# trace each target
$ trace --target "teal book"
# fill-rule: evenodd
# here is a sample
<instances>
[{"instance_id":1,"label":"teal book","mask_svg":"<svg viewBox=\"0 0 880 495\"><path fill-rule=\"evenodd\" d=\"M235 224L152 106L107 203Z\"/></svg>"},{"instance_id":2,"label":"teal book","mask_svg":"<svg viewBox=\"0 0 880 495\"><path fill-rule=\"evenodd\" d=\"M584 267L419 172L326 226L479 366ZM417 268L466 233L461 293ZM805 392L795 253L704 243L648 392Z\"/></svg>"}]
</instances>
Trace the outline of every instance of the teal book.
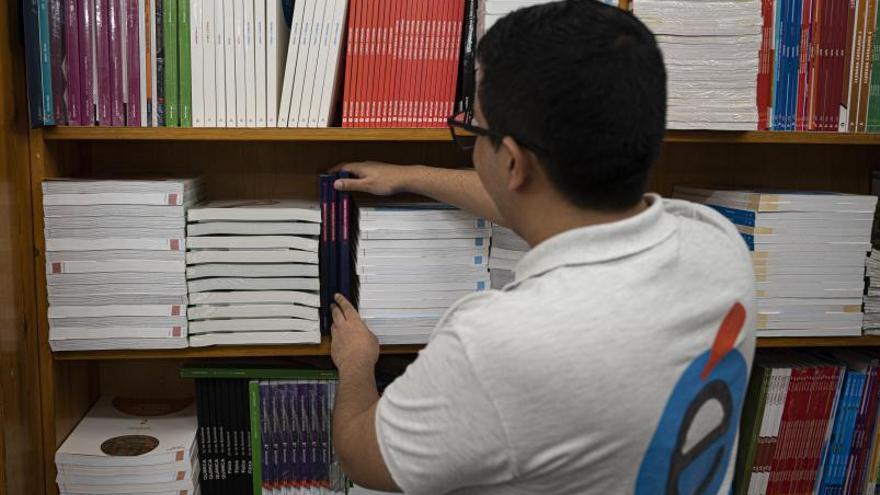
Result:
<instances>
[{"instance_id":1,"label":"teal book","mask_svg":"<svg viewBox=\"0 0 880 495\"><path fill-rule=\"evenodd\" d=\"M165 122L167 127L180 127L179 80L178 7L179 0L164 0L163 26L164 48L165 61L164 70ZM185 4L187 0L183 0Z\"/></svg>"},{"instance_id":2,"label":"teal book","mask_svg":"<svg viewBox=\"0 0 880 495\"><path fill-rule=\"evenodd\" d=\"M192 87L191 64L191 45L190 0L179 0L178 11L179 16L178 29L178 35L179 57L178 61L179 73L178 83L179 85L179 97L180 127L192 127Z\"/></svg>"},{"instance_id":3,"label":"teal book","mask_svg":"<svg viewBox=\"0 0 880 495\"><path fill-rule=\"evenodd\" d=\"M51 51L49 21L49 8L48 4L49 0L39 0L39 9L38 13L39 27L39 40L43 106L44 110L43 115L43 125L54 125L54 103L52 79Z\"/></svg>"}]
</instances>

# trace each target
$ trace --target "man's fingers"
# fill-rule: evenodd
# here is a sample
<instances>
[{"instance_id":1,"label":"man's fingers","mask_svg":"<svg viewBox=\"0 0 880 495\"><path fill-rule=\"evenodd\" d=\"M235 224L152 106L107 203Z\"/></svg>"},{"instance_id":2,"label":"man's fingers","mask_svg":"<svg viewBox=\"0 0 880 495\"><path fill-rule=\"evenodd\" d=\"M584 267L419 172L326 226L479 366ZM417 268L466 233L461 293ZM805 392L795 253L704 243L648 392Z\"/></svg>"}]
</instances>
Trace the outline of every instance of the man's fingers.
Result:
<instances>
[{"instance_id":1,"label":"man's fingers","mask_svg":"<svg viewBox=\"0 0 880 495\"><path fill-rule=\"evenodd\" d=\"M341 308L346 318L352 317L357 315L357 311L349 301L342 295L337 293L334 297L335 302L337 306Z\"/></svg>"},{"instance_id":2,"label":"man's fingers","mask_svg":"<svg viewBox=\"0 0 880 495\"><path fill-rule=\"evenodd\" d=\"M343 311L338 304L333 304L331 311L334 322L342 322L346 320L345 315Z\"/></svg>"}]
</instances>

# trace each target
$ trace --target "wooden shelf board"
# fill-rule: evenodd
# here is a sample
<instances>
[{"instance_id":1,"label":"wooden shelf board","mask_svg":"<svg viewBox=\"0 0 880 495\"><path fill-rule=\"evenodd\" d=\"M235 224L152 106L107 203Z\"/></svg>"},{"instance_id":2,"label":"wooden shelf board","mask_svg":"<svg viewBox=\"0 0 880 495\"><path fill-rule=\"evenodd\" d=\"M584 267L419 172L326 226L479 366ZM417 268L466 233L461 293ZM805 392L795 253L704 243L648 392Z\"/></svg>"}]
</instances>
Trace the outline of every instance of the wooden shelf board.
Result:
<instances>
[{"instance_id":1,"label":"wooden shelf board","mask_svg":"<svg viewBox=\"0 0 880 495\"><path fill-rule=\"evenodd\" d=\"M266 128L262 129L188 128L69 127L49 127L44 130L44 137L48 140L113 141L311 141L315 142L330 141L375 141L452 142L447 128L336 128L290 129ZM880 145L880 134L752 131L701 131L672 130L667 132L666 143L745 143L871 145Z\"/></svg>"},{"instance_id":2,"label":"wooden shelf board","mask_svg":"<svg viewBox=\"0 0 880 495\"><path fill-rule=\"evenodd\" d=\"M859 337L826 337L804 338L772 337L759 338L757 344L758 348L764 348L829 347L852 347L861 346L865 347L880 346L880 336L863 336Z\"/></svg>"},{"instance_id":3,"label":"wooden shelf board","mask_svg":"<svg viewBox=\"0 0 880 495\"><path fill-rule=\"evenodd\" d=\"M324 337L320 345L265 345L243 346L216 346L200 348L173 349L159 350L93 351L78 351L56 352L52 355L56 361L77 361L149 359L196 359L269 357L324 356L330 356L330 337ZM381 353L385 355L404 354L414 354L424 347L420 345L390 345L382 347Z\"/></svg>"}]
</instances>

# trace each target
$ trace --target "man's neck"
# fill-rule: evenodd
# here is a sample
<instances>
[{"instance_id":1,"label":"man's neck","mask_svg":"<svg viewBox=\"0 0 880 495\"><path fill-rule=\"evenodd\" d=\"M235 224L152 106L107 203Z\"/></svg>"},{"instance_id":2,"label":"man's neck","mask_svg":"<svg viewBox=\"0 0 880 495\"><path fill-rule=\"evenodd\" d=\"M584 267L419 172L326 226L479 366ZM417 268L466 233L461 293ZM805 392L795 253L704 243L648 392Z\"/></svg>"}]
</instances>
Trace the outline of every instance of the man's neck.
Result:
<instances>
[{"instance_id":1,"label":"man's neck","mask_svg":"<svg viewBox=\"0 0 880 495\"><path fill-rule=\"evenodd\" d=\"M538 202L525 208L521 220L517 222L516 230L530 246L534 247L546 240L564 232L579 228L616 222L635 216L647 209L648 205L646 200L642 199L633 207L623 211L613 212L598 211L579 208L567 202Z\"/></svg>"}]
</instances>

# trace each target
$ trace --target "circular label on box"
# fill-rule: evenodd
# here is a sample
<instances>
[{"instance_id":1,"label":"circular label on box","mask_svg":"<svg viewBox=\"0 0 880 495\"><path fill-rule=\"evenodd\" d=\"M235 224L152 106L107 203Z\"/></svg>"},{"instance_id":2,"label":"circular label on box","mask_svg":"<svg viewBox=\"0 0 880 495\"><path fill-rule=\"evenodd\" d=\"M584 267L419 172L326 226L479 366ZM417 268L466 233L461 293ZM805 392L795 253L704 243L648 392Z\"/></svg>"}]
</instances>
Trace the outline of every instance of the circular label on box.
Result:
<instances>
[{"instance_id":1,"label":"circular label on box","mask_svg":"<svg viewBox=\"0 0 880 495\"><path fill-rule=\"evenodd\" d=\"M149 453L158 447L160 441L155 437L143 435L126 435L109 439L102 443L101 447L101 451L110 456L137 456Z\"/></svg>"}]
</instances>

